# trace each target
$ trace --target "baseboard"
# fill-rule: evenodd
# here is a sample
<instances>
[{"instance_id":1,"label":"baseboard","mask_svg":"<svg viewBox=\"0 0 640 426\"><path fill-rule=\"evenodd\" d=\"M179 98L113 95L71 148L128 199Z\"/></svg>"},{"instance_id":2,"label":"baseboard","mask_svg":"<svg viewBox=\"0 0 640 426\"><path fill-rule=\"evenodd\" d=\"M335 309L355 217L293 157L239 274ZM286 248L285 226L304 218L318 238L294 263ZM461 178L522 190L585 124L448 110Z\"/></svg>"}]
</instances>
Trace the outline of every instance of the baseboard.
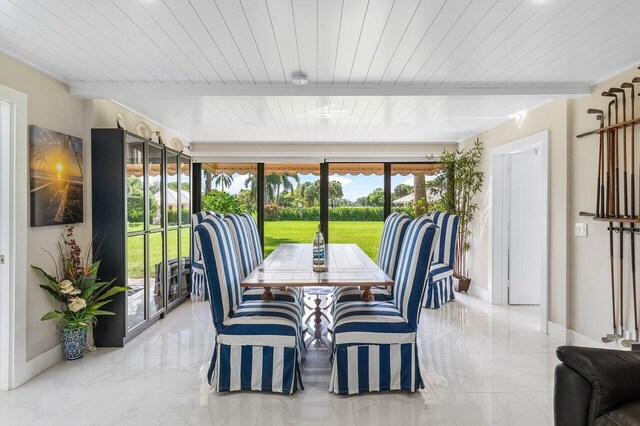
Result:
<instances>
[{"instance_id":1,"label":"baseboard","mask_svg":"<svg viewBox=\"0 0 640 426\"><path fill-rule=\"evenodd\" d=\"M582 346L599 348L618 349L622 349L622 346L615 342L608 344L606 344L600 341L592 339L577 332L573 330L567 330L567 344L574 346Z\"/></svg>"},{"instance_id":2,"label":"baseboard","mask_svg":"<svg viewBox=\"0 0 640 426\"><path fill-rule=\"evenodd\" d=\"M489 295L488 291L484 289L472 284L469 288L469 293L486 302L490 301L489 300Z\"/></svg>"},{"instance_id":3,"label":"baseboard","mask_svg":"<svg viewBox=\"0 0 640 426\"><path fill-rule=\"evenodd\" d=\"M63 354L60 346L56 345L56 346L24 363L20 371L16 371L16 375L14 378L13 388L17 388L42 372L63 360Z\"/></svg>"},{"instance_id":4,"label":"baseboard","mask_svg":"<svg viewBox=\"0 0 640 426\"><path fill-rule=\"evenodd\" d=\"M575 330L568 329L558 324L548 321L548 335L565 345L612 349L628 350L629 349L622 346L619 341L606 344L598 340L593 339L575 331Z\"/></svg>"},{"instance_id":5,"label":"baseboard","mask_svg":"<svg viewBox=\"0 0 640 426\"><path fill-rule=\"evenodd\" d=\"M549 336L559 341L563 344L566 344L568 339L567 333L567 329L559 324L548 321L547 324L547 331Z\"/></svg>"}]
</instances>

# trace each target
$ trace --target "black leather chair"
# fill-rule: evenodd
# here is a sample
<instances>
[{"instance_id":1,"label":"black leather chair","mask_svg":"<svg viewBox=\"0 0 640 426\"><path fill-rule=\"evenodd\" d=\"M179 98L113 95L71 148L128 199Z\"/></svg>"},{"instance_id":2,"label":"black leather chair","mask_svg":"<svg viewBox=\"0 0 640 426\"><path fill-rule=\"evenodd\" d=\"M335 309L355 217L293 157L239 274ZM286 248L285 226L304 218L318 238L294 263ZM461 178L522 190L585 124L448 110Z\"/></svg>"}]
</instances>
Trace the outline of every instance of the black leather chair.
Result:
<instances>
[{"instance_id":1,"label":"black leather chair","mask_svg":"<svg viewBox=\"0 0 640 426\"><path fill-rule=\"evenodd\" d=\"M640 352L565 346L561 346L556 350L557 357L562 363L555 368L554 407L554 417L556 426L583 425L593 426L610 425L622 426L631 425L640 425Z\"/></svg>"}]
</instances>

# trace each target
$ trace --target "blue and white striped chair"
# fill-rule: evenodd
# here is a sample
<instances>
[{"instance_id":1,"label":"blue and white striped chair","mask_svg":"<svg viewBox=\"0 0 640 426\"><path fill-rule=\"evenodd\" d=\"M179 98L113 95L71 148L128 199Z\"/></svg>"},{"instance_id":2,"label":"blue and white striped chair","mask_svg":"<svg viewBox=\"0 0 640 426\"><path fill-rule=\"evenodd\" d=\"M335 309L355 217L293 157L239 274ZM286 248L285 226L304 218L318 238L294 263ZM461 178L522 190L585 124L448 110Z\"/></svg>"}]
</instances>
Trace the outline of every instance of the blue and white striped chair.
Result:
<instances>
[{"instance_id":1,"label":"blue and white striped chair","mask_svg":"<svg viewBox=\"0 0 640 426\"><path fill-rule=\"evenodd\" d=\"M201 251L204 268L207 279L211 311L216 332L215 348L208 373L208 380L217 392L252 390L290 394L296 391L298 382L302 388L299 367L303 353L301 329L301 312L298 303L278 301L244 301L240 285L240 274L232 232L226 221L214 216L207 216L196 228L196 241Z\"/></svg>"},{"instance_id":2,"label":"blue and white striped chair","mask_svg":"<svg viewBox=\"0 0 640 426\"><path fill-rule=\"evenodd\" d=\"M427 294L424 307L428 308L437 309L447 302L455 299L453 287L453 276L455 256L456 241L459 222L459 217L451 213L437 212L430 216L431 220L440 228L440 238L433 255L433 260L430 271Z\"/></svg>"},{"instance_id":3,"label":"blue and white striped chair","mask_svg":"<svg viewBox=\"0 0 640 426\"><path fill-rule=\"evenodd\" d=\"M256 223L249 214L244 213L239 215L235 214L226 214L225 219L229 224L233 224L232 229L233 233L237 236L237 243L236 252L240 254L239 258L242 279L249 275L263 261L262 248L260 242ZM291 287L286 289L276 288L272 288L271 290L275 300L296 302L300 302L300 291L295 287ZM245 288L243 295L244 300L260 300L264 290L263 288Z\"/></svg>"},{"instance_id":4,"label":"blue and white striped chair","mask_svg":"<svg viewBox=\"0 0 640 426\"><path fill-rule=\"evenodd\" d=\"M378 265L387 275L393 279L400 252L400 247L404 237L407 228L411 221L408 215L394 212L387 217L384 223L378 255ZM341 303L347 301L357 301L361 299L362 290L357 287L337 287L334 293L334 299L336 303ZM371 291L376 301L387 301L392 300L393 296L392 291L387 287L373 287Z\"/></svg>"},{"instance_id":5,"label":"blue and white striped chair","mask_svg":"<svg viewBox=\"0 0 640 426\"><path fill-rule=\"evenodd\" d=\"M205 301L207 289L206 278L204 272L204 267L202 263L202 257L200 252L196 245L192 243L191 250L191 261L192 283L192 290L195 296ZM213 215L222 218L223 216L218 213L209 210L205 210L192 215L192 231L195 237L195 227L202 222L205 217L209 215Z\"/></svg>"},{"instance_id":6,"label":"blue and white striped chair","mask_svg":"<svg viewBox=\"0 0 640 426\"><path fill-rule=\"evenodd\" d=\"M376 301L372 302L344 302L337 305L335 314L333 364L329 390L342 395L377 391L400 390L413 392L418 388L424 388L424 383L420 373L417 340L417 330L421 306L424 298L432 255L439 232L438 228L427 216L421 216L412 221L407 230L401 248L396 273L396 281L393 289L394 297L393 301L387 302Z\"/></svg>"},{"instance_id":7,"label":"blue and white striped chair","mask_svg":"<svg viewBox=\"0 0 640 426\"><path fill-rule=\"evenodd\" d=\"M239 215L243 220L248 233L250 238L251 248L256 265L259 265L263 260L263 249L261 243L258 229L257 224L254 219L249 213L243 213Z\"/></svg>"},{"instance_id":8,"label":"blue and white striped chair","mask_svg":"<svg viewBox=\"0 0 640 426\"><path fill-rule=\"evenodd\" d=\"M251 273L256 265L253 256L253 252L251 248L250 237L243 218L236 214L225 214L224 219L229 227L233 238L235 251L238 264L241 281Z\"/></svg>"}]
</instances>

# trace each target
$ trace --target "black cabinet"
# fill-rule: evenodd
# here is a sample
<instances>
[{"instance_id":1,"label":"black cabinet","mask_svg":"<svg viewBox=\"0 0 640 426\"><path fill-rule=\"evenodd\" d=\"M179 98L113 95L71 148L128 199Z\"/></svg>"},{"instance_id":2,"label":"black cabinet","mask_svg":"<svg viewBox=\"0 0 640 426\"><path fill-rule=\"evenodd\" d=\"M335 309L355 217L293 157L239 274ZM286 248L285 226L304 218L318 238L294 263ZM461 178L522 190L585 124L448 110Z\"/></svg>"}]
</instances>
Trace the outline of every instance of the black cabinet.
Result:
<instances>
[{"instance_id":1,"label":"black cabinet","mask_svg":"<svg viewBox=\"0 0 640 426\"><path fill-rule=\"evenodd\" d=\"M130 286L130 290L115 296L113 302L104 307L117 315L100 317L94 333L97 346L122 346L189 296L191 283L190 258L189 252L192 237L190 221L191 158L159 144L120 129L92 129L92 192L94 247L94 257L101 260L100 275L103 280L115 279L117 284Z\"/></svg>"}]
</instances>

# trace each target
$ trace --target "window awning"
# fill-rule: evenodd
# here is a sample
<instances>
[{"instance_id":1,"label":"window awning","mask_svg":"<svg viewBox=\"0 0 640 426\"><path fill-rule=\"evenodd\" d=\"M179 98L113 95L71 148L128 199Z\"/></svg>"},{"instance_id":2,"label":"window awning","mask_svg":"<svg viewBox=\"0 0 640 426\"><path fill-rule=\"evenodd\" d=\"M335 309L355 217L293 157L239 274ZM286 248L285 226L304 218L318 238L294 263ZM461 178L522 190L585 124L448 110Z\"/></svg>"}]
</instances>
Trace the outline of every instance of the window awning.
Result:
<instances>
[{"instance_id":1,"label":"window awning","mask_svg":"<svg viewBox=\"0 0 640 426\"><path fill-rule=\"evenodd\" d=\"M330 163L329 170L329 174L345 175L349 174L354 175L377 175L382 176L384 173L384 163ZM272 174L281 175L287 174L292 175L298 174L319 176L320 172L320 164L283 163L267 163L265 166L265 175L267 176ZM258 166L254 163L202 163L203 170L215 175L223 173L228 174L255 174ZM396 163L391 165L391 174L404 176L418 173L428 175L433 175L442 169L443 163Z\"/></svg>"}]
</instances>

